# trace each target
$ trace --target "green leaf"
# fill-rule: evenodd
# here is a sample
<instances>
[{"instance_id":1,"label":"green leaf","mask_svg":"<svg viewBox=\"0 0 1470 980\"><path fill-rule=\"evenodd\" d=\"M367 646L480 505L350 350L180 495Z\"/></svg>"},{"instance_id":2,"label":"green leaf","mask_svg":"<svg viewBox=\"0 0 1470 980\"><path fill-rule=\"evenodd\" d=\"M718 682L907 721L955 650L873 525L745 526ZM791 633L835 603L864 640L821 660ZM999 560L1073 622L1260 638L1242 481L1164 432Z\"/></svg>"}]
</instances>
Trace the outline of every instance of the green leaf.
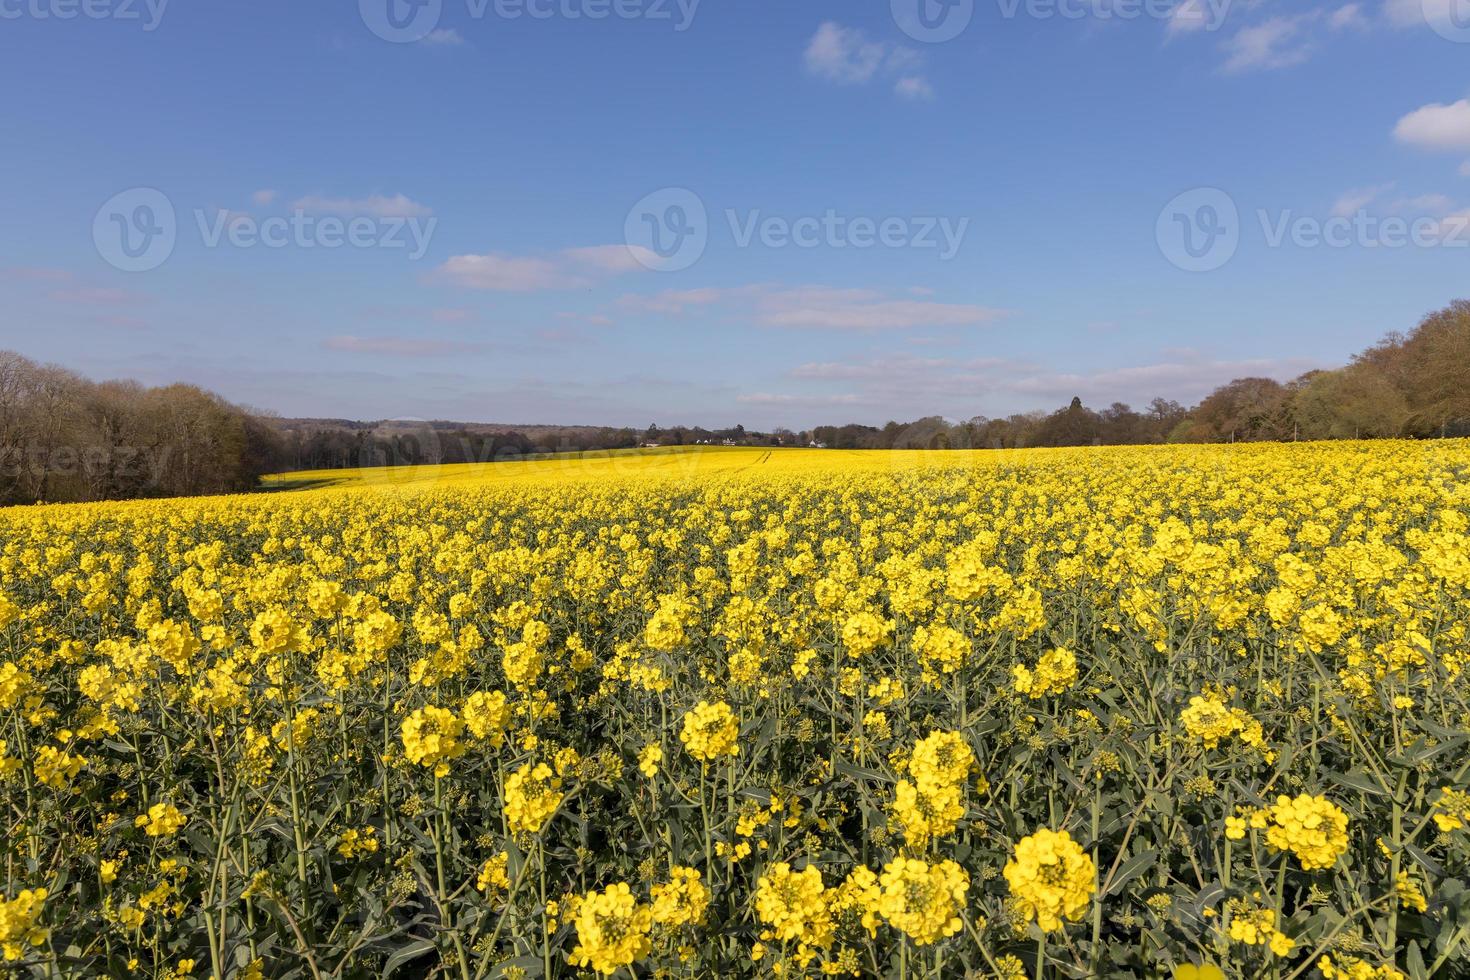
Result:
<instances>
[{"instance_id":1,"label":"green leaf","mask_svg":"<svg viewBox=\"0 0 1470 980\"><path fill-rule=\"evenodd\" d=\"M1110 895L1119 893L1126 884L1148 870L1157 861L1158 853L1157 849L1150 849L1134 855L1121 866L1108 884L1106 894Z\"/></svg>"},{"instance_id":2,"label":"green leaf","mask_svg":"<svg viewBox=\"0 0 1470 980\"><path fill-rule=\"evenodd\" d=\"M1328 771L1328 778L1346 788L1373 795L1388 796L1387 792L1375 782L1362 773L1347 773L1335 771Z\"/></svg>"},{"instance_id":3,"label":"green leaf","mask_svg":"<svg viewBox=\"0 0 1470 980\"><path fill-rule=\"evenodd\" d=\"M386 980L401 966L419 957L436 950L434 942L421 939L400 948L388 957L384 965L383 976Z\"/></svg>"}]
</instances>

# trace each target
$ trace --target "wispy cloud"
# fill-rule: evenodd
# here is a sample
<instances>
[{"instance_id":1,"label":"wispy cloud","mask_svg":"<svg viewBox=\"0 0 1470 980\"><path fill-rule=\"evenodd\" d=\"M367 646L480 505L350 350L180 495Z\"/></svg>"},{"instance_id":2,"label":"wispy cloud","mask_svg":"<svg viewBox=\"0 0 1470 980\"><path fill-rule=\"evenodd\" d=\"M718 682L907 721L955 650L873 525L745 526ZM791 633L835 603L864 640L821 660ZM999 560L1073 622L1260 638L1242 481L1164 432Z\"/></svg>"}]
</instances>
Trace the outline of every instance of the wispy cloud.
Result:
<instances>
[{"instance_id":1,"label":"wispy cloud","mask_svg":"<svg viewBox=\"0 0 1470 980\"><path fill-rule=\"evenodd\" d=\"M1300 64L1309 58L1313 49L1313 44L1305 29L1312 19L1308 15L1272 17L1258 24L1243 28L1223 44L1227 57L1222 69L1228 73L1240 73L1249 71L1280 69Z\"/></svg>"},{"instance_id":2,"label":"wispy cloud","mask_svg":"<svg viewBox=\"0 0 1470 980\"><path fill-rule=\"evenodd\" d=\"M455 28L439 28L432 31L422 39L421 43L433 46L447 47L452 46L460 46L465 44L465 40Z\"/></svg>"},{"instance_id":3,"label":"wispy cloud","mask_svg":"<svg viewBox=\"0 0 1470 980\"><path fill-rule=\"evenodd\" d=\"M372 195L361 198L333 197L318 195L307 195L296 200L293 206L296 210L326 213L345 216L365 216L382 218L393 217L426 217L432 215L432 209L400 193L392 196Z\"/></svg>"},{"instance_id":4,"label":"wispy cloud","mask_svg":"<svg viewBox=\"0 0 1470 980\"><path fill-rule=\"evenodd\" d=\"M871 39L860 29L842 26L832 20L821 24L805 49L804 62L808 72L817 77L842 85L856 85L868 83L877 78L898 76L894 86L895 93L908 99L928 99L934 96L933 86L920 72L924 57L911 48Z\"/></svg>"},{"instance_id":5,"label":"wispy cloud","mask_svg":"<svg viewBox=\"0 0 1470 980\"><path fill-rule=\"evenodd\" d=\"M860 400L858 396L849 394L827 395L807 395L780 393L756 392L737 395L737 402L750 405L787 407L803 407L859 404Z\"/></svg>"},{"instance_id":6,"label":"wispy cloud","mask_svg":"<svg viewBox=\"0 0 1470 980\"><path fill-rule=\"evenodd\" d=\"M1338 8L1328 15L1327 22L1330 28L1337 31L1350 30L1367 30L1370 26L1361 4L1356 2L1346 4Z\"/></svg>"},{"instance_id":7,"label":"wispy cloud","mask_svg":"<svg viewBox=\"0 0 1470 980\"><path fill-rule=\"evenodd\" d=\"M351 335L339 335L328 338L323 344L324 348L331 351L404 357L424 357L476 352L484 349L484 345L461 342L419 338L385 337L363 337Z\"/></svg>"},{"instance_id":8,"label":"wispy cloud","mask_svg":"<svg viewBox=\"0 0 1470 980\"><path fill-rule=\"evenodd\" d=\"M645 270L654 264L654 256L639 246L606 245L574 248L542 256L516 256L503 253L469 254L451 257L433 273L431 278L465 288L493 291L522 292L583 288L603 279Z\"/></svg>"},{"instance_id":9,"label":"wispy cloud","mask_svg":"<svg viewBox=\"0 0 1470 980\"><path fill-rule=\"evenodd\" d=\"M1339 197L1332 207L1332 214L1336 217L1349 217L1363 210L1395 187L1394 183L1390 182L1382 185L1353 189L1346 192Z\"/></svg>"},{"instance_id":10,"label":"wispy cloud","mask_svg":"<svg viewBox=\"0 0 1470 980\"><path fill-rule=\"evenodd\" d=\"M779 328L871 332L931 327L970 327L988 324L1006 315L1006 311L976 305L896 298L878 290L833 288L824 286L780 287L764 283L732 288L711 288L661 292L648 296L624 296L616 304L623 308L678 316L693 309L721 304L734 306L740 315L747 316L757 325Z\"/></svg>"},{"instance_id":11,"label":"wispy cloud","mask_svg":"<svg viewBox=\"0 0 1470 980\"><path fill-rule=\"evenodd\" d=\"M934 98L934 90L928 80L921 76L908 76L898 79L895 85L895 93L908 99L919 100L930 100Z\"/></svg>"},{"instance_id":12,"label":"wispy cloud","mask_svg":"<svg viewBox=\"0 0 1470 980\"><path fill-rule=\"evenodd\" d=\"M252 195L252 200L255 205L263 207L268 206L274 202L278 195L277 191L270 189L263 189L255 191Z\"/></svg>"}]
</instances>

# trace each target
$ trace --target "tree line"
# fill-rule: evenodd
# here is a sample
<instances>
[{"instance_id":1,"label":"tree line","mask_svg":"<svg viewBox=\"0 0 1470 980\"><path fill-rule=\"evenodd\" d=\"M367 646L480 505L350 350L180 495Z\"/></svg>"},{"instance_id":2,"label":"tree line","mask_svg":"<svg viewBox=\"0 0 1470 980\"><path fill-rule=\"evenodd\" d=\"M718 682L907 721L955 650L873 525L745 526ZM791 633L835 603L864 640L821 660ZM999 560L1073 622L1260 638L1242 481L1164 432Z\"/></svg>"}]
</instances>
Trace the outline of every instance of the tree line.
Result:
<instances>
[{"instance_id":1,"label":"tree line","mask_svg":"<svg viewBox=\"0 0 1470 980\"><path fill-rule=\"evenodd\" d=\"M1192 442L1271 441L1470 436L1470 301L1461 300L1426 317L1408 334L1392 333L1338 369L1310 371L1286 383L1259 377L1239 378L1219 387L1191 408L1157 397L1141 412L1119 402L1101 410L1087 409L1078 398L1054 413L1033 412L996 419L977 417L956 424L937 417L879 428L859 425L820 426L811 431L814 442L833 448L1011 448Z\"/></svg>"},{"instance_id":2,"label":"tree line","mask_svg":"<svg viewBox=\"0 0 1470 980\"><path fill-rule=\"evenodd\" d=\"M270 424L256 414L195 386L178 384L150 388L131 381L93 382L60 367L37 364L13 352L0 351L0 503L62 502L218 493L251 489L274 464L276 436Z\"/></svg>"},{"instance_id":3,"label":"tree line","mask_svg":"<svg viewBox=\"0 0 1470 980\"><path fill-rule=\"evenodd\" d=\"M230 403L217 395L185 383L150 388L131 381L93 382L57 366L39 365L15 353L0 351L0 504L96 500L234 492L255 489L264 473L360 467L504 461L540 454L686 445L815 446L835 449L998 448L1200 442L1470 436L1470 301L1457 301L1423 319L1409 334L1392 333L1338 369L1309 372L1287 382L1251 377L1224 384L1192 407L1155 397L1142 412L1120 402L1096 411L1075 398L1063 409L992 419L978 416L956 424L938 416L877 427L857 424L764 432L694 427L503 426L442 422L283 419Z\"/></svg>"}]
</instances>

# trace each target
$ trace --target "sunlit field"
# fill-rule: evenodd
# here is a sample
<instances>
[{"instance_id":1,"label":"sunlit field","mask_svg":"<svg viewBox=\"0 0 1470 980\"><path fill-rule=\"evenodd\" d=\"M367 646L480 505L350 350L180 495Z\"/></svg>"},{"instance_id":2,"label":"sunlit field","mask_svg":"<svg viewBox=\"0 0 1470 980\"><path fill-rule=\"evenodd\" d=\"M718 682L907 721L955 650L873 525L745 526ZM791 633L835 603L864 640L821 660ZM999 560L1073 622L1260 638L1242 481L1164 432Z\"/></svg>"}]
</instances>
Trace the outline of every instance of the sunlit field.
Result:
<instances>
[{"instance_id":1,"label":"sunlit field","mask_svg":"<svg viewBox=\"0 0 1470 980\"><path fill-rule=\"evenodd\" d=\"M1470 442L1436 441L929 453L705 448L455 466L284 474L249 496L0 510L0 798L4 804L0 945L6 970L44 977L731 977L1452 977L1470 974Z\"/></svg>"}]
</instances>

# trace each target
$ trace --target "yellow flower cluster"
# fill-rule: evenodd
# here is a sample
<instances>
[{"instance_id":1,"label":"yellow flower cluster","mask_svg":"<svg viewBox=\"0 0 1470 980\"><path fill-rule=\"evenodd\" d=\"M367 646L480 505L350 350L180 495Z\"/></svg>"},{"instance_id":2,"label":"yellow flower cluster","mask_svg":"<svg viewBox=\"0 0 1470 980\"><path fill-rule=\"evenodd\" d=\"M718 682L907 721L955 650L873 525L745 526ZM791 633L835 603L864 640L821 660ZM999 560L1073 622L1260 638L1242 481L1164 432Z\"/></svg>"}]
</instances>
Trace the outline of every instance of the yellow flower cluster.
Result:
<instances>
[{"instance_id":1,"label":"yellow flower cluster","mask_svg":"<svg viewBox=\"0 0 1470 980\"><path fill-rule=\"evenodd\" d=\"M1064 693L1074 685L1078 678L1078 669L1075 656L1069 649L1056 648L1041 655L1034 670L1023 664L1013 665L1013 690L1034 700Z\"/></svg>"},{"instance_id":2,"label":"yellow flower cluster","mask_svg":"<svg viewBox=\"0 0 1470 980\"><path fill-rule=\"evenodd\" d=\"M739 727L731 706L723 701L714 703L702 701L684 715L680 738L689 754L703 763L709 763L723 757L736 756L739 752L738 738Z\"/></svg>"},{"instance_id":3,"label":"yellow flower cluster","mask_svg":"<svg viewBox=\"0 0 1470 980\"><path fill-rule=\"evenodd\" d=\"M518 833L538 833L555 814L563 802L562 782L545 763L532 764L528 763L519 767L506 779L504 795L504 812L511 830Z\"/></svg>"},{"instance_id":4,"label":"yellow flower cluster","mask_svg":"<svg viewBox=\"0 0 1470 980\"><path fill-rule=\"evenodd\" d=\"M916 848L926 847L931 841L952 834L965 812L964 789L969 776L976 764L973 752L962 736L955 732L936 731L918 742L909 758L907 770L913 778L897 781L892 810L909 843Z\"/></svg>"},{"instance_id":5,"label":"yellow flower cluster","mask_svg":"<svg viewBox=\"0 0 1470 980\"><path fill-rule=\"evenodd\" d=\"M46 940L49 932L38 924L49 891L44 888L22 890L12 899L0 894L0 948L6 961L14 961L24 957L28 947L40 947Z\"/></svg>"},{"instance_id":6,"label":"yellow flower cluster","mask_svg":"<svg viewBox=\"0 0 1470 980\"><path fill-rule=\"evenodd\" d=\"M601 974L610 975L646 956L651 948L649 933L653 920L652 910L646 905L637 903L627 883L617 883L599 891L582 896L576 904L575 924L578 942L569 957L573 965L591 968Z\"/></svg>"},{"instance_id":7,"label":"yellow flower cluster","mask_svg":"<svg viewBox=\"0 0 1470 980\"><path fill-rule=\"evenodd\" d=\"M1241 708L1231 708L1215 698L1203 696L1192 696L1188 705L1180 714L1180 721L1191 736L1200 739L1206 749L1215 749L1222 741L1237 735L1244 744L1260 751L1267 762L1274 761L1274 754L1267 749L1262 725Z\"/></svg>"},{"instance_id":8,"label":"yellow flower cluster","mask_svg":"<svg viewBox=\"0 0 1470 980\"><path fill-rule=\"evenodd\" d=\"M476 887L480 892L489 894L495 891L507 890L512 886L508 874L509 853L505 851L501 851L483 863L479 871L476 882Z\"/></svg>"},{"instance_id":9,"label":"yellow flower cluster","mask_svg":"<svg viewBox=\"0 0 1470 980\"><path fill-rule=\"evenodd\" d=\"M1318 870L1332 867L1348 845L1347 833L1348 821L1347 815L1323 796L1301 794L1296 797L1278 796L1276 803L1267 812L1266 841L1274 851L1290 851L1296 856L1304 870Z\"/></svg>"},{"instance_id":10,"label":"yellow flower cluster","mask_svg":"<svg viewBox=\"0 0 1470 980\"><path fill-rule=\"evenodd\" d=\"M466 748L462 740L465 724L453 711L430 705L416 710L404 719L401 728L401 736L406 757L413 763L433 769L435 776L441 778L448 775L450 770L449 762L464 755Z\"/></svg>"},{"instance_id":11,"label":"yellow flower cluster","mask_svg":"<svg viewBox=\"0 0 1470 980\"><path fill-rule=\"evenodd\" d=\"M1470 791L1457 790L1446 786L1441 788L1439 797L1435 802L1434 821L1441 832L1447 833L1470 826Z\"/></svg>"},{"instance_id":12,"label":"yellow flower cluster","mask_svg":"<svg viewBox=\"0 0 1470 980\"><path fill-rule=\"evenodd\" d=\"M1003 873L1014 901L1026 920L1034 919L1044 932L1061 930L1064 918L1075 922L1082 917L1095 891L1096 863L1067 832L1043 828L1017 842L1013 859L1004 866Z\"/></svg>"},{"instance_id":13,"label":"yellow flower cluster","mask_svg":"<svg viewBox=\"0 0 1470 980\"><path fill-rule=\"evenodd\" d=\"M1290 955L1295 947L1295 942L1277 928L1277 912L1269 908L1254 908L1242 907L1235 912L1230 921L1229 934L1231 940L1249 946L1266 945L1274 956L1283 957Z\"/></svg>"},{"instance_id":14,"label":"yellow flower cluster","mask_svg":"<svg viewBox=\"0 0 1470 980\"><path fill-rule=\"evenodd\" d=\"M958 864L951 860L931 864L912 858L898 858L885 866L880 878L881 892L877 906L884 919L907 936L918 946L928 946L962 929L962 915L969 886L968 877Z\"/></svg>"},{"instance_id":15,"label":"yellow flower cluster","mask_svg":"<svg viewBox=\"0 0 1470 980\"><path fill-rule=\"evenodd\" d=\"M153 804L145 814L138 815L135 820L135 826L142 827L148 837L168 837L178 832L186 824L187 819L172 803Z\"/></svg>"},{"instance_id":16,"label":"yellow flower cluster","mask_svg":"<svg viewBox=\"0 0 1470 980\"><path fill-rule=\"evenodd\" d=\"M1324 980L1408 980L1408 975L1391 965L1384 964L1376 966L1361 958L1348 955L1334 954L1327 954L1320 957L1316 964Z\"/></svg>"},{"instance_id":17,"label":"yellow flower cluster","mask_svg":"<svg viewBox=\"0 0 1470 980\"><path fill-rule=\"evenodd\" d=\"M824 883L819 869L812 864L795 872L787 862L776 862L758 880L755 895L755 908L759 920L769 927L769 937L783 943L796 943L807 946L825 946L830 944L833 926Z\"/></svg>"},{"instance_id":18,"label":"yellow flower cluster","mask_svg":"<svg viewBox=\"0 0 1470 980\"><path fill-rule=\"evenodd\" d=\"M687 925L698 925L702 923L710 901L710 890L703 884L701 873L692 867L674 866L670 869L668 882L653 885L651 892L653 922L671 928Z\"/></svg>"}]
</instances>

